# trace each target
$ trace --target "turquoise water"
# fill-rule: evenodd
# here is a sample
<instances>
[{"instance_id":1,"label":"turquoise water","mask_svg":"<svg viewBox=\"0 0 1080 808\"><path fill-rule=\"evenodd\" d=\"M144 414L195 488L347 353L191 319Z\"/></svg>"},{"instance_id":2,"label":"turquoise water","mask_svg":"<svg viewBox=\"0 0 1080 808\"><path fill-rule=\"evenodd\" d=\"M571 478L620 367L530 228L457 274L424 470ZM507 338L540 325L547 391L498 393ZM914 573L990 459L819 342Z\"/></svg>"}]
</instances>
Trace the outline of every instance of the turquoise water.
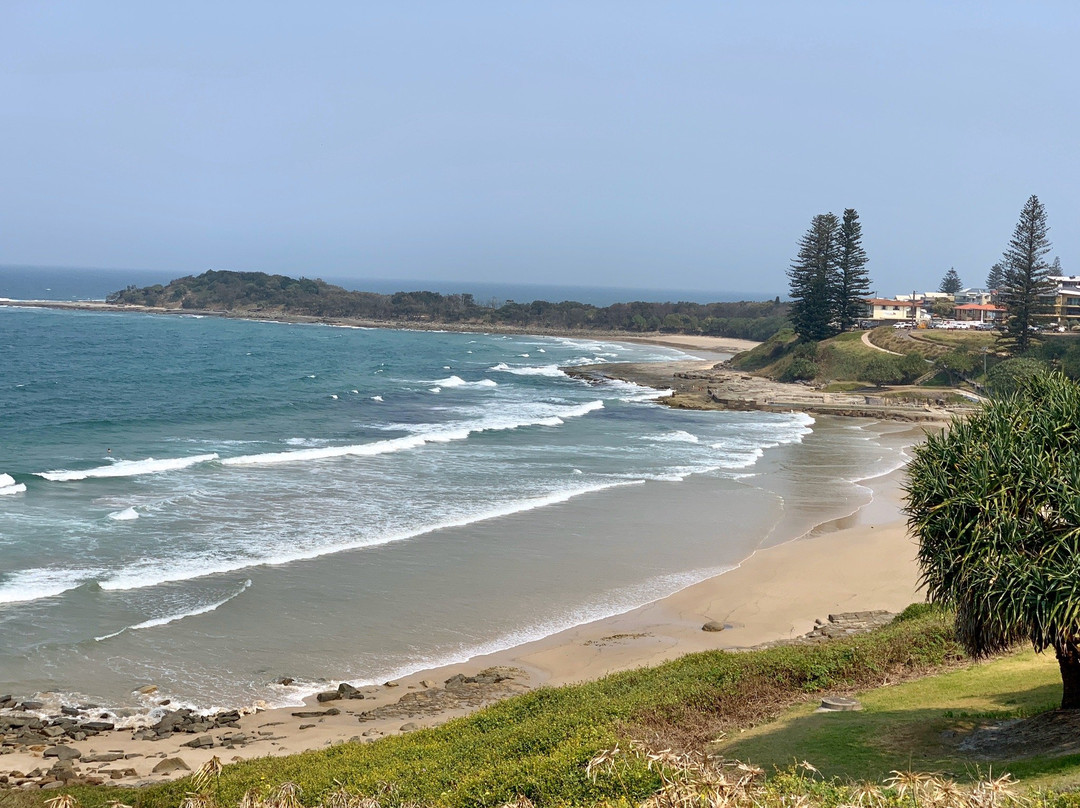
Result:
<instances>
[{"instance_id":1,"label":"turquoise water","mask_svg":"<svg viewBox=\"0 0 1080 808\"><path fill-rule=\"evenodd\" d=\"M133 688L151 682L177 701L203 706L295 700L321 677L379 681L398 673L508 645L647 602L730 566L774 533L787 504L802 499L833 515L849 505L854 479L896 466L896 456L872 430L817 426L804 414L678 412L652 403L657 392L621 383L591 384L565 376L560 365L671 358L680 352L657 347L555 338L375 330L179 316L71 312L0 307L0 413L0 577L0 692L58 691L116 706L139 706ZM710 483L707 520L723 530L655 540L679 495L704 478ZM300 680L299 689L282 690L269 683L286 673Z\"/></svg>"}]
</instances>

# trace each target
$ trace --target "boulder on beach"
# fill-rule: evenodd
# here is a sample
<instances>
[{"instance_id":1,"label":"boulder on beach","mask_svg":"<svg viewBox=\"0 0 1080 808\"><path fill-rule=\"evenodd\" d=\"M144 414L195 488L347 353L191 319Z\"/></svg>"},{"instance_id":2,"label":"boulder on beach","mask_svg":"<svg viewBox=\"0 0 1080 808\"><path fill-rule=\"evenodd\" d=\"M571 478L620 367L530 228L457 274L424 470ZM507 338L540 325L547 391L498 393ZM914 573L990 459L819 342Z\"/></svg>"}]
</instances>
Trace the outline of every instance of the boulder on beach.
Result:
<instances>
[{"instance_id":1,"label":"boulder on beach","mask_svg":"<svg viewBox=\"0 0 1080 808\"><path fill-rule=\"evenodd\" d=\"M709 632L720 632L725 630L726 626L722 622L711 620L702 625L702 631Z\"/></svg>"},{"instance_id":2,"label":"boulder on beach","mask_svg":"<svg viewBox=\"0 0 1080 808\"><path fill-rule=\"evenodd\" d=\"M175 757L170 757L162 760L153 767L152 773L157 774L167 774L179 771L191 771L190 767L181 758Z\"/></svg>"}]
</instances>

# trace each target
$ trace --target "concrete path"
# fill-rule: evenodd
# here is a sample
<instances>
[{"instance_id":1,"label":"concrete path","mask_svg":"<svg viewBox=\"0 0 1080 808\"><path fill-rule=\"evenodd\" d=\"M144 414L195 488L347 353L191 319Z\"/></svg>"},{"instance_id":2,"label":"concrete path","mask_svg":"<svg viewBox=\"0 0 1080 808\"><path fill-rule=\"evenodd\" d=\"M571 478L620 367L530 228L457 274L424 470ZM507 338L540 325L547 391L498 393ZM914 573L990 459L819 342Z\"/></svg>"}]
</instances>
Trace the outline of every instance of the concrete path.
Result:
<instances>
[{"instance_id":1,"label":"concrete path","mask_svg":"<svg viewBox=\"0 0 1080 808\"><path fill-rule=\"evenodd\" d=\"M864 331L861 336L861 340L864 344L873 349L884 353L896 356L903 356L903 354L885 349L872 343L869 338L869 331Z\"/></svg>"}]
</instances>

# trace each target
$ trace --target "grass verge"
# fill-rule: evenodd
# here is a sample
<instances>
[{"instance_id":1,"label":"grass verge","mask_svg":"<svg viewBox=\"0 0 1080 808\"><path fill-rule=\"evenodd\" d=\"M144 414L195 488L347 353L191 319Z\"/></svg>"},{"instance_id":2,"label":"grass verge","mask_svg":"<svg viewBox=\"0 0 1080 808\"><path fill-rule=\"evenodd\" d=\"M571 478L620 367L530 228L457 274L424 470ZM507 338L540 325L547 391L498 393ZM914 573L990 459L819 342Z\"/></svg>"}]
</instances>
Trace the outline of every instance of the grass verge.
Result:
<instances>
[{"instance_id":1,"label":"grass verge","mask_svg":"<svg viewBox=\"0 0 1080 808\"><path fill-rule=\"evenodd\" d=\"M1080 789L1080 755L975 761L957 747L967 733L989 723L1034 715L1055 708L1060 700L1061 680L1054 657L1025 652L912 681L855 693L864 708L859 712L818 713L810 702L790 708L779 720L749 730L730 741L715 745L715 752L769 768L789 766L795 757L812 761L825 776L881 782L894 769L942 772L953 779L968 781L978 777L977 768L1011 772L1028 785Z\"/></svg>"}]
</instances>

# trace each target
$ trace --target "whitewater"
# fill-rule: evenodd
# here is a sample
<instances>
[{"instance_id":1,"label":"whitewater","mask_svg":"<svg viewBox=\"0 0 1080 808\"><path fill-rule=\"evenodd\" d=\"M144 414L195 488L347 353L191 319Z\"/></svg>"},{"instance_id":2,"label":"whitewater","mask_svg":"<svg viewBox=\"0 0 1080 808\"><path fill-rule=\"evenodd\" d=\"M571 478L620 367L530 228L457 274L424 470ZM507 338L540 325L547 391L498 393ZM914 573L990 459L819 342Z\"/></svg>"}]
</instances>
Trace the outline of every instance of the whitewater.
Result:
<instances>
[{"instance_id":1,"label":"whitewater","mask_svg":"<svg viewBox=\"0 0 1080 808\"><path fill-rule=\"evenodd\" d=\"M817 424L807 414L680 412L656 404L661 392L620 382L589 383L563 373L565 366L688 358L673 349L605 340L357 329L265 322L0 307L0 343L8 352L0 386L0 617L0 692L78 692L111 707L144 707L132 691L153 683L164 696L203 706L281 699L274 678L375 680L530 638L646 603L733 565L765 542L782 539L784 503L806 498L821 502L822 513L849 506L859 478L882 472L896 459L872 432ZM718 528L685 536L673 527L696 485L709 487L692 505ZM804 482L813 466L813 492Z\"/></svg>"}]
</instances>

